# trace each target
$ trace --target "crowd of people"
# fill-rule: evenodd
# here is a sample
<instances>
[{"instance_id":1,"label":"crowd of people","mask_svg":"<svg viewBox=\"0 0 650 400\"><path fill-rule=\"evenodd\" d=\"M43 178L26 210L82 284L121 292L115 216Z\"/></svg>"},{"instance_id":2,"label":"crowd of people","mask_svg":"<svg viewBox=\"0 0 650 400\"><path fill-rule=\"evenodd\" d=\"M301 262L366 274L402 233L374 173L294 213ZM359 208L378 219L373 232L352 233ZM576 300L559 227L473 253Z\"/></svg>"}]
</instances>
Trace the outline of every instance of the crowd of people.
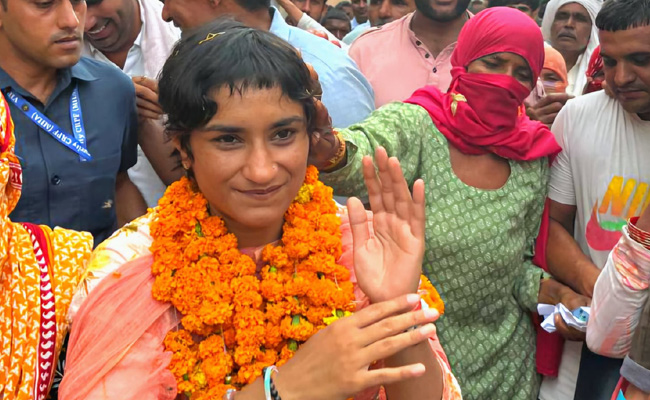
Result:
<instances>
[{"instance_id":1,"label":"crowd of people","mask_svg":"<svg viewBox=\"0 0 650 400\"><path fill-rule=\"evenodd\" d=\"M650 154L650 0L351 0L133 0L0 0L0 342L0 400L154 400L333 400L650 400L650 163L643 154ZM538 312L539 304L574 313L589 309L580 328L560 312L551 317L555 332Z\"/></svg>"}]
</instances>

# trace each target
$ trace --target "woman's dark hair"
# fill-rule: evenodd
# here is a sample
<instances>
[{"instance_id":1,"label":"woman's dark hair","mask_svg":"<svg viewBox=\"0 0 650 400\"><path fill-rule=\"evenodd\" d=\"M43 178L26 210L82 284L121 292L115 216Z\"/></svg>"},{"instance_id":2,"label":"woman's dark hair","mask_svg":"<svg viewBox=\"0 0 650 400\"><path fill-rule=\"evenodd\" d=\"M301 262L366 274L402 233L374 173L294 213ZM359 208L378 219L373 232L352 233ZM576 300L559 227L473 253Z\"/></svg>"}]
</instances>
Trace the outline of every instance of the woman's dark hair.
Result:
<instances>
[{"instance_id":1,"label":"woman's dark hair","mask_svg":"<svg viewBox=\"0 0 650 400\"><path fill-rule=\"evenodd\" d=\"M179 139L181 147L191 157L189 142L190 132L206 125L216 113L219 106L211 97L218 88L228 87L231 93L241 93L248 89L264 89L279 88L286 97L303 105L307 123L307 130L310 135L315 131L315 108L314 97L319 85L311 78L309 70L295 49L281 39L270 33L247 27L231 19L218 19L197 29L181 39L166 62L159 78L159 103L167 116L166 129L168 137ZM250 110L252 118L256 110Z\"/></svg>"},{"instance_id":2,"label":"woman's dark hair","mask_svg":"<svg viewBox=\"0 0 650 400\"><path fill-rule=\"evenodd\" d=\"M604 4L596 19L596 25L599 30L614 32L614 31L625 30L650 25L650 2L647 0L607 0Z\"/></svg>"}]
</instances>

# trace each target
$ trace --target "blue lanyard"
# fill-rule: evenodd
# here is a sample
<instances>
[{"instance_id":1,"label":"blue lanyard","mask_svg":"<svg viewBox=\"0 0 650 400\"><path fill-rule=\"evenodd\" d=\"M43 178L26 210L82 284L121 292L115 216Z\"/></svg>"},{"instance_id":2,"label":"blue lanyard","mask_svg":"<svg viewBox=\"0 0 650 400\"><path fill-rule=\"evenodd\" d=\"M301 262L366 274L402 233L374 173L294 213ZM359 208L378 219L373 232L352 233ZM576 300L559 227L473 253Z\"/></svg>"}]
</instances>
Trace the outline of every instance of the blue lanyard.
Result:
<instances>
[{"instance_id":1,"label":"blue lanyard","mask_svg":"<svg viewBox=\"0 0 650 400\"><path fill-rule=\"evenodd\" d=\"M81 106L79 98L79 94L77 86L75 86L70 101L70 113L71 125L73 129L74 138L62 129L29 103L23 97L9 89L5 93L8 99L14 104L29 118L37 125L62 144L79 155L81 161L89 161L93 159L86 147L86 135L83 122Z\"/></svg>"}]
</instances>

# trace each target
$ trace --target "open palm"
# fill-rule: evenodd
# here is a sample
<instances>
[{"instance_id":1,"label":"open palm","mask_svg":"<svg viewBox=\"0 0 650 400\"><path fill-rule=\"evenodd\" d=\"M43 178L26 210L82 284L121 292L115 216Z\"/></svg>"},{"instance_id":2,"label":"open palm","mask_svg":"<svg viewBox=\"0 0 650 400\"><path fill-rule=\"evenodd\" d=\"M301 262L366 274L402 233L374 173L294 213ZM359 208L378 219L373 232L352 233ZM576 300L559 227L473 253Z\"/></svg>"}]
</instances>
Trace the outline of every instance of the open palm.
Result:
<instances>
[{"instance_id":1,"label":"open palm","mask_svg":"<svg viewBox=\"0 0 650 400\"><path fill-rule=\"evenodd\" d=\"M348 200L348 208L353 237L354 263L357 280L362 291L375 303L391 299L404 294L417 292L421 271L425 243L424 232L425 222L424 199L424 184L422 180L415 181L412 198L397 158L388 158L386 150L380 147L376 150L375 159L379 172L378 178L371 157L363 157L363 172L368 192L371 209L373 213L371 227L366 213L361 202L355 198Z\"/></svg>"}]
</instances>

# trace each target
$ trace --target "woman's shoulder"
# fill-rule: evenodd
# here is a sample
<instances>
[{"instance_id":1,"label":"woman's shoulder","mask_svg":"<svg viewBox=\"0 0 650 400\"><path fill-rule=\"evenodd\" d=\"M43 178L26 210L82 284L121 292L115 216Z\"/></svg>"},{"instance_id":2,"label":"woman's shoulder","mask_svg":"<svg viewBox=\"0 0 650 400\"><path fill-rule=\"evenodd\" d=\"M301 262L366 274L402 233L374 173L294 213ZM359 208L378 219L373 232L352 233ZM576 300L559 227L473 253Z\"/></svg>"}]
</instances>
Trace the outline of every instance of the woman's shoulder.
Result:
<instances>
[{"instance_id":1,"label":"woman's shoulder","mask_svg":"<svg viewBox=\"0 0 650 400\"><path fill-rule=\"evenodd\" d=\"M81 305L91 291L95 289L102 280L116 271L122 265L137 258L151 254L150 249L153 240L149 231L149 224L156 214L155 207L143 216L132 221L116 231L113 235L97 246L90 257L86 271L79 288L73 299L69 312L68 319L72 320Z\"/></svg>"},{"instance_id":2,"label":"woman's shoulder","mask_svg":"<svg viewBox=\"0 0 650 400\"><path fill-rule=\"evenodd\" d=\"M424 123L435 128L435 126L427 110L420 105L402 102L392 102L384 105L377 109L373 114L381 115L385 118L389 118L397 121L417 123Z\"/></svg>"},{"instance_id":3,"label":"woman's shoulder","mask_svg":"<svg viewBox=\"0 0 650 400\"><path fill-rule=\"evenodd\" d=\"M521 171L520 176L524 179L540 181L543 183L547 179L550 172L550 168L551 160L547 157L538 158L538 159L523 161L514 160L510 161L519 167Z\"/></svg>"}]
</instances>

